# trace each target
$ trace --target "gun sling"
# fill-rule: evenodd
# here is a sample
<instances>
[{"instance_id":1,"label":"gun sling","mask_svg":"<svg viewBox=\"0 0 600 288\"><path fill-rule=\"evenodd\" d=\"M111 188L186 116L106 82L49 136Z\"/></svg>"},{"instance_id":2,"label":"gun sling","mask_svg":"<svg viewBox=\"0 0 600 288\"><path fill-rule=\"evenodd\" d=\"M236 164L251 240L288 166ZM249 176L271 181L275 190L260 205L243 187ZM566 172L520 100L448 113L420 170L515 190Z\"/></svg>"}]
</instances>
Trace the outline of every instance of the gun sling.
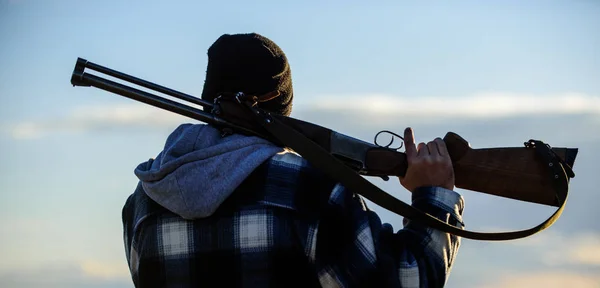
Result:
<instances>
[{"instance_id":1,"label":"gun sling","mask_svg":"<svg viewBox=\"0 0 600 288\"><path fill-rule=\"evenodd\" d=\"M450 225L405 203L382 190L358 174L313 141L278 119L277 115L271 115L254 107L253 103L240 99L240 104L247 106L250 113L254 115L257 122L277 140L306 158L311 164L329 175L354 192L361 195L380 206L392 212L405 217L412 221L420 222L425 225L462 237L477 240L497 241L518 239L533 235L551 226L562 214L567 199L568 181L569 177L563 168L561 159L552 152L549 146L540 141L533 140L528 148L535 149L541 161L548 164L548 177L553 178L553 186L558 195L564 192L565 198L560 200L560 206L549 218L533 228L518 231L491 233L478 232L461 229Z\"/></svg>"}]
</instances>

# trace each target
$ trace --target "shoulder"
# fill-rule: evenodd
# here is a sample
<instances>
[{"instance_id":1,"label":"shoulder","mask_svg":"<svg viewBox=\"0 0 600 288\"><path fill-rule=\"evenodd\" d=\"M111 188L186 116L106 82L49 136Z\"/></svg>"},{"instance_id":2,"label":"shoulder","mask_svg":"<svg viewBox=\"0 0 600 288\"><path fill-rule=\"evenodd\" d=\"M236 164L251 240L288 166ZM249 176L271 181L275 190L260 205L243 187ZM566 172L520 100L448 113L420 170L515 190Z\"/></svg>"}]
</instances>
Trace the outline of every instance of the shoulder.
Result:
<instances>
[{"instance_id":1,"label":"shoulder","mask_svg":"<svg viewBox=\"0 0 600 288\"><path fill-rule=\"evenodd\" d=\"M269 159L265 164L265 168L268 173L269 180L275 180L276 176L284 176L291 182L295 184L300 184L296 182L312 180L321 182L312 184L332 184L332 181L321 171L313 167L306 159L295 153L290 151L284 151L284 152L276 154Z\"/></svg>"},{"instance_id":2,"label":"shoulder","mask_svg":"<svg viewBox=\"0 0 600 288\"><path fill-rule=\"evenodd\" d=\"M240 186L236 192L234 197L245 197L241 195L253 195L253 200L264 204L282 207L286 207L298 211L316 211L326 205L329 197L336 185L336 182L321 171L313 167L306 159L295 153L290 151L286 151L281 153L276 154L266 161L249 176Z\"/></svg>"},{"instance_id":3,"label":"shoulder","mask_svg":"<svg viewBox=\"0 0 600 288\"><path fill-rule=\"evenodd\" d=\"M219 207L215 216L226 213L248 209L254 209L258 205L268 208L284 208L288 210L303 211L317 211L327 204L329 196L335 189L336 183L323 172L313 167L306 159L291 151L284 151L273 156L259 166L239 185L231 196ZM123 209L123 219L129 219L129 225L135 226L152 215L163 217L169 212L147 196L139 182L135 192L127 199Z\"/></svg>"}]
</instances>

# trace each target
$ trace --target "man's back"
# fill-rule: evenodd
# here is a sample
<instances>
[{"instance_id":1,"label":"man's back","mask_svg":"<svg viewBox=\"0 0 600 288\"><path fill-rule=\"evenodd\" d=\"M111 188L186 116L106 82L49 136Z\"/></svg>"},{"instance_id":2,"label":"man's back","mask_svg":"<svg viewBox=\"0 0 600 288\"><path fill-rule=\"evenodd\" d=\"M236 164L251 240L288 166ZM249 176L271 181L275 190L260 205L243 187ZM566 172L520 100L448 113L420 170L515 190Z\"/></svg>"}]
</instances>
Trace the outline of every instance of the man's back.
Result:
<instances>
[{"instance_id":1,"label":"man's back","mask_svg":"<svg viewBox=\"0 0 600 288\"><path fill-rule=\"evenodd\" d=\"M365 203L351 187L344 187L309 165L303 158L261 138L226 133L209 125L183 124L172 132L158 156L140 164L134 171L141 183L123 208L124 239L127 258L136 287L290 287L442 287L446 280L460 243L457 237L405 221L405 228L395 233L390 225L383 225L377 215L367 209ZM210 103L221 94L243 92L248 95L264 95L274 92L278 96L256 103L257 107L267 112L285 116L290 116L294 96L290 66L284 53L273 41L255 33L220 36L208 50L208 65L201 99ZM452 225L462 227L463 198L455 192L452 165L444 143L441 139L415 145L411 129L407 129L404 136L408 166L405 177L399 179L401 184L412 193L413 206Z\"/></svg>"},{"instance_id":2,"label":"man's back","mask_svg":"<svg viewBox=\"0 0 600 288\"><path fill-rule=\"evenodd\" d=\"M323 190L295 187L291 183L294 174L309 181L316 181L295 168L278 165L277 158L290 158L278 155L255 170L210 217L193 220L187 220L163 208L147 196L140 185L129 199L123 212L126 237L131 245L128 255L135 283L141 286L180 287L212 286L227 287L280 287L299 284L304 287L314 287L317 282L306 255L301 239L306 239L306 235L297 234L307 232L316 221L317 216L311 214L317 211L316 207L306 206L318 202L311 199L319 194L326 195ZM147 234L146 229L157 229ZM312 218L312 221L297 221ZM295 203L305 201L309 203Z\"/></svg>"},{"instance_id":3,"label":"man's back","mask_svg":"<svg viewBox=\"0 0 600 288\"><path fill-rule=\"evenodd\" d=\"M460 243L457 237L412 224L394 235L391 225L382 225L376 214L369 211L360 197L325 176L296 154L287 152L274 155L255 169L209 217L187 220L159 205L148 196L140 184L123 209L124 236L128 261L136 287L194 287L198 286L241 287L384 287L441 287L445 281ZM413 205L451 224L460 226L463 199L453 191L430 188L415 192Z\"/></svg>"}]
</instances>

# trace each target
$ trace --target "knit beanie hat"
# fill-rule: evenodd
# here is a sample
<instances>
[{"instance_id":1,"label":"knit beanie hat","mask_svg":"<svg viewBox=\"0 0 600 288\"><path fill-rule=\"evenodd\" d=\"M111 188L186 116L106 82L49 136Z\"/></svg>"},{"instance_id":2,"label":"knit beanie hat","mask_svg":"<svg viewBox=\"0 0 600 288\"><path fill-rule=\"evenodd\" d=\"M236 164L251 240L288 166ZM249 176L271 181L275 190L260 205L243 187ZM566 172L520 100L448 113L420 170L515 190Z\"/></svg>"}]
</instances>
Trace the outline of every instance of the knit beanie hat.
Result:
<instances>
[{"instance_id":1,"label":"knit beanie hat","mask_svg":"<svg viewBox=\"0 0 600 288\"><path fill-rule=\"evenodd\" d=\"M258 107L272 113L286 116L290 115L292 108L293 91L290 67L284 52L271 40L261 35L254 33L248 34L224 34L215 41L208 50L208 62L205 81L202 95L202 99L212 102L220 93L230 93L243 92L248 95L260 96L277 90L280 95L269 101L258 103Z\"/></svg>"}]
</instances>

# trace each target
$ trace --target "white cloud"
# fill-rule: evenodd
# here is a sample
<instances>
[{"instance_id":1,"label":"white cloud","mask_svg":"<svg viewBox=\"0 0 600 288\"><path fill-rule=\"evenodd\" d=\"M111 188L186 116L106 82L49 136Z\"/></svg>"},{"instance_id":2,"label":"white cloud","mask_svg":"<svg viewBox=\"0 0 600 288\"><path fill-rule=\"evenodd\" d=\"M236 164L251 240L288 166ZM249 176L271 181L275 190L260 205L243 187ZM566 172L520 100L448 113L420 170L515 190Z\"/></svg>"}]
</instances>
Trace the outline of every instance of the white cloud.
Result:
<instances>
[{"instance_id":1,"label":"white cloud","mask_svg":"<svg viewBox=\"0 0 600 288\"><path fill-rule=\"evenodd\" d=\"M109 280L113 280L117 279L122 280L126 280L130 279L130 273L124 260L117 263L113 263L104 261L98 261L93 259L91 260L86 260L81 262L79 266L83 274L87 277L98 279Z\"/></svg>"},{"instance_id":2,"label":"white cloud","mask_svg":"<svg viewBox=\"0 0 600 288\"><path fill-rule=\"evenodd\" d=\"M541 272L527 273L517 272L507 273L490 283L485 283L477 286L484 288L503 288L507 287L516 288L534 288L538 287L549 288L562 288L566 287L589 288L596 288L600 287L600 276L596 275L589 275L564 271L543 271Z\"/></svg>"},{"instance_id":3,"label":"white cloud","mask_svg":"<svg viewBox=\"0 0 600 288\"><path fill-rule=\"evenodd\" d=\"M79 262L63 262L47 263L33 267L23 267L0 270L0 287L30 287L32 288L43 287L130 287L132 284L130 275L124 260L116 263L102 262L94 260Z\"/></svg>"},{"instance_id":4,"label":"white cloud","mask_svg":"<svg viewBox=\"0 0 600 288\"><path fill-rule=\"evenodd\" d=\"M577 243L570 249L569 254L569 259L574 262L577 263L600 266L600 237L596 236L597 237L587 237L578 239L580 243Z\"/></svg>"},{"instance_id":5,"label":"white cloud","mask_svg":"<svg viewBox=\"0 0 600 288\"><path fill-rule=\"evenodd\" d=\"M582 114L600 114L600 97L577 93L571 93L552 95L541 95L495 92L487 92L461 97L400 97L382 94L362 95L324 95L310 105L316 109L339 111L361 111L380 114L398 114L431 117L446 117L489 118L508 117L520 115Z\"/></svg>"},{"instance_id":6,"label":"white cloud","mask_svg":"<svg viewBox=\"0 0 600 288\"><path fill-rule=\"evenodd\" d=\"M561 249L555 249L551 252L547 252L544 259L551 265L554 263L559 263L562 261L572 264L588 265L600 267L600 234L592 235L594 234L588 234L586 235L580 235L573 237L565 237L559 241L563 245L555 247L561 247Z\"/></svg>"},{"instance_id":7,"label":"white cloud","mask_svg":"<svg viewBox=\"0 0 600 288\"><path fill-rule=\"evenodd\" d=\"M395 116L411 117L411 121L443 121L448 118L457 119L497 119L521 116L559 115L585 114L600 118L600 97L577 93L571 93L556 95L535 95L512 93L490 92L461 97L408 97L372 94L364 95L325 95L314 98L298 98L293 116L308 112L326 116L332 116L360 112L354 120L369 119L369 123L375 123L375 120L385 121L386 117ZM195 120L141 103L88 107L77 107L68 114L54 119L46 119L35 121L29 120L7 126L5 130L15 139L33 139L42 137L48 133L65 132L77 133L102 129L143 128L157 129L171 127L183 122L191 122Z\"/></svg>"},{"instance_id":8,"label":"white cloud","mask_svg":"<svg viewBox=\"0 0 600 288\"><path fill-rule=\"evenodd\" d=\"M192 119L170 112L147 105L140 104L114 105L88 107L84 106L75 108L67 115L63 117L38 121L24 121L15 125L11 125L6 128L13 138L18 139L36 139L51 133L63 132L78 133L110 128L161 128L174 126L180 123L193 121Z\"/></svg>"},{"instance_id":9,"label":"white cloud","mask_svg":"<svg viewBox=\"0 0 600 288\"><path fill-rule=\"evenodd\" d=\"M545 231L537 235L522 240L511 242L514 245L527 247L527 249L533 249L539 253L542 261L548 266L561 266L565 264L575 265L600 266L600 233L595 233L589 232L585 233L563 234L551 231Z\"/></svg>"}]
</instances>

